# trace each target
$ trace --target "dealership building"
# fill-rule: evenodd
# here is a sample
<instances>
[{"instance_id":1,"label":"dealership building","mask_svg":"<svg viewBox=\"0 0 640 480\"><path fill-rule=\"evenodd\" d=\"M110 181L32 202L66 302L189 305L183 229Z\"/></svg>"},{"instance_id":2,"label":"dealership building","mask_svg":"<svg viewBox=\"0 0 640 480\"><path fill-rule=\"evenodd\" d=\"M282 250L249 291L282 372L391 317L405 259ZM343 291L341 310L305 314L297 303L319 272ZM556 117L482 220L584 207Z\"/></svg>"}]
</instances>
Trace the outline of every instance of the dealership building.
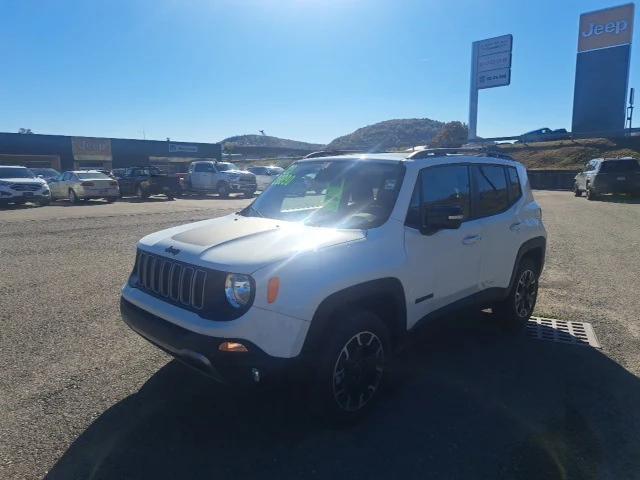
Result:
<instances>
[{"instance_id":1,"label":"dealership building","mask_svg":"<svg viewBox=\"0 0 640 480\"><path fill-rule=\"evenodd\" d=\"M169 173L186 172L191 161L205 159L222 160L222 145L218 143L200 143L188 142L106 138L10 133L0 133L0 165L20 165L30 167L49 167L61 171L79 169L104 168L108 169L121 168L136 165L154 165Z\"/></svg>"}]
</instances>

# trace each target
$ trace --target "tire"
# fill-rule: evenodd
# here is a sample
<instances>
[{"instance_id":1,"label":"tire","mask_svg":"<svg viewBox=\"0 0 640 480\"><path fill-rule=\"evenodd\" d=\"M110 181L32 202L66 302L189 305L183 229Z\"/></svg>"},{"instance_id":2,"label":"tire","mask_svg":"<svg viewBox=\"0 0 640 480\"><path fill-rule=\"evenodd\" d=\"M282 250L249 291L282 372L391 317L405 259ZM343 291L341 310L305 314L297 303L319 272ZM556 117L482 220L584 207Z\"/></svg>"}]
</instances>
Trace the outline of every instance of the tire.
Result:
<instances>
[{"instance_id":1,"label":"tire","mask_svg":"<svg viewBox=\"0 0 640 480\"><path fill-rule=\"evenodd\" d=\"M110 197L106 198L107 203L114 203L117 199L117 197Z\"/></svg>"},{"instance_id":2,"label":"tire","mask_svg":"<svg viewBox=\"0 0 640 480\"><path fill-rule=\"evenodd\" d=\"M333 422L340 424L352 423L362 417L372 406L379 397L391 351L387 328L376 314L362 310L342 313L346 317L335 323L337 328L326 341L312 389L312 402L322 416Z\"/></svg>"},{"instance_id":3,"label":"tire","mask_svg":"<svg viewBox=\"0 0 640 480\"><path fill-rule=\"evenodd\" d=\"M50 205L50 200L48 199L46 200L42 200L38 201L38 205L43 207L46 206Z\"/></svg>"},{"instance_id":4,"label":"tire","mask_svg":"<svg viewBox=\"0 0 640 480\"><path fill-rule=\"evenodd\" d=\"M79 197L77 195L73 189L70 189L69 192L69 197L68 197L71 204L78 204L80 201Z\"/></svg>"},{"instance_id":5,"label":"tire","mask_svg":"<svg viewBox=\"0 0 640 480\"><path fill-rule=\"evenodd\" d=\"M229 196L229 188L226 182L219 182L217 186L217 191L218 195L222 198L228 198Z\"/></svg>"},{"instance_id":6,"label":"tire","mask_svg":"<svg viewBox=\"0 0 640 480\"><path fill-rule=\"evenodd\" d=\"M136 196L137 196L142 199L146 199L149 198L149 194L146 192L144 190L141 185L138 185L136 189Z\"/></svg>"},{"instance_id":7,"label":"tire","mask_svg":"<svg viewBox=\"0 0 640 480\"><path fill-rule=\"evenodd\" d=\"M506 299L493 307L494 314L497 316L498 321L505 329L512 330L519 330L525 327L534 310L537 298L539 270L533 260L525 257L521 260L516 272L514 284Z\"/></svg>"},{"instance_id":8,"label":"tire","mask_svg":"<svg viewBox=\"0 0 640 480\"><path fill-rule=\"evenodd\" d=\"M244 194L243 194L245 198L253 198L255 194L255 190L254 192L244 192Z\"/></svg>"},{"instance_id":9,"label":"tire","mask_svg":"<svg viewBox=\"0 0 640 480\"><path fill-rule=\"evenodd\" d=\"M586 192L586 196L587 200L591 201L596 200L597 196L590 186L588 185L587 184Z\"/></svg>"},{"instance_id":10,"label":"tire","mask_svg":"<svg viewBox=\"0 0 640 480\"><path fill-rule=\"evenodd\" d=\"M573 190L575 197L581 197L582 195L582 190L579 189L577 183L575 183L573 187Z\"/></svg>"}]
</instances>

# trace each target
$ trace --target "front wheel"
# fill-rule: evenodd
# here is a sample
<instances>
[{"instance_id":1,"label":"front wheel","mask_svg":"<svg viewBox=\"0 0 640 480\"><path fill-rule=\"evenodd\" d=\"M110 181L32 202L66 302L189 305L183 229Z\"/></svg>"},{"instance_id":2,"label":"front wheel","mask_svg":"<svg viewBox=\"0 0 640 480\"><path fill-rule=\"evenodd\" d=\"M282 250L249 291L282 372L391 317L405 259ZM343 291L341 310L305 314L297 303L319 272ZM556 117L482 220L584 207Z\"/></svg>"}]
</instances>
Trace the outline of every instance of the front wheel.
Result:
<instances>
[{"instance_id":1,"label":"front wheel","mask_svg":"<svg viewBox=\"0 0 640 480\"><path fill-rule=\"evenodd\" d=\"M117 197L110 197L106 198L107 203L114 203L117 199Z\"/></svg>"},{"instance_id":2,"label":"front wheel","mask_svg":"<svg viewBox=\"0 0 640 480\"><path fill-rule=\"evenodd\" d=\"M48 199L44 199L46 200L42 200L38 201L38 205L41 206L48 206L50 204L50 200Z\"/></svg>"},{"instance_id":3,"label":"front wheel","mask_svg":"<svg viewBox=\"0 0 640 480\"><path fill-rule=\"evenodd\" d=\"M70 203L75 204L79 203L80 200L75 191L71 189L70 191L69 189L69 199Z\"/></svg>"},{"instance_id":4,"label":"front wheel","mask_svg":"<svg viewBox=\"0 0 640 480\"><path fill-rule=\"evenodd\" d=\"M589 186L587 186L586 192L586 196L587 200L592 201L596 199L597 197L595 193L591 187Z\"/></svg>"},{"instance_id":5,"label":"front wheel","mask_svg":"<svg viewBox=\"0 0 640 480\"><path fill-rule=\"evenodd\" d=\"M247 191L243 194L245 198L253 198L255 194L255 192L253 191Z\"/></svg>"},{"instance_id":6,"label":"front wheel","mask_svg":"<svg viewBox=\"0 0 640 480\"><path fill-rule=\"evenodd\" d=\"M229 195L229 189L228 185L224 182L220 182L217 188L217 192L221 198L227 198Z\"/></svg>"},{"instance_id":7,"label":"front wheel","mask_svg":"<svg viewBox=\"0 0 640 480\"><path fill-rule=\"evenodd\" d=\"M517 270L514 284L506 299L494 306L493 311L504 328L516 330L525 327L534 310L537 298L538 288L538 278L539 274L538 269L533 261L529 258L524 258L520 263Z\"/></svg>"},{"instance_id":8,"label":"front wheel","mask_svg":"<svg viewBox=\"0 0 640 480\"><path fill-rule=\"evenodd\" d=\"M577 183L575 183L573 189L574 195L577 197L581 197L582 195L582 190L579 189Z\"/></svg>"},{"instance_id":9,"label":"front wheel","mask_svg":"<svg viewBox=\"0 0 640 480\"><path fill-rule=\"evenodd\" d=\"M361 417L376 401L382 386L386 366L391 352L387 328L376 314L363 310L343 314L344 318L339 319L336 323L337 328L327 342L313 390L313 397L324 414L331 419L340 423L349 423Z\"/></svg>"},{"instance_id":10,"label":"front wheel","mask_svg":"<svg viewBox=\"0 0 640 480\"><path fill-rule=\"evenodd\" d=\"M136 190L136 194L139 198L143 199L147 199L149 196L149 194L143 189L141 185L139 185Z\"/></svg>"}]
</instances>

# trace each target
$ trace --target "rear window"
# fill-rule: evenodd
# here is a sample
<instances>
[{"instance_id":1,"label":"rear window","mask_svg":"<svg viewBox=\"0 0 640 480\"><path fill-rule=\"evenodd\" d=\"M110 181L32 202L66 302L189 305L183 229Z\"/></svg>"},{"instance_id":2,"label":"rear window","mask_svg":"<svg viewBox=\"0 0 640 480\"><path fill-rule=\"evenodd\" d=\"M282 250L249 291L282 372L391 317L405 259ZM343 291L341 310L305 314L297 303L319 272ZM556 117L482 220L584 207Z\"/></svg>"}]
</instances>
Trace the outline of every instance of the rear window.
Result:
<instances>
[{"instance_id":1,"label":"rear window","mask_svg":"<svg viewBox=\"0 0 640 480\"><path fill-rule=\"evenodd\" d=\"M94 173L90 172L82 172L76 174L77 177L82 180L91 179L108 179L110 180L111 178L103 173L99 172Z\"/></svg>"},{"instance_id":2,"label":"rear window","mask_svg":"<svg viewBox=\"0 0 640 480\"><path fill-rule=\"evenodd\" d=\"M623 172L629 172L640 171L640 164L637 160L633 159L623 159L625 160L603 161L599 171L600 173Z\"/></svg>"}]
</instances>

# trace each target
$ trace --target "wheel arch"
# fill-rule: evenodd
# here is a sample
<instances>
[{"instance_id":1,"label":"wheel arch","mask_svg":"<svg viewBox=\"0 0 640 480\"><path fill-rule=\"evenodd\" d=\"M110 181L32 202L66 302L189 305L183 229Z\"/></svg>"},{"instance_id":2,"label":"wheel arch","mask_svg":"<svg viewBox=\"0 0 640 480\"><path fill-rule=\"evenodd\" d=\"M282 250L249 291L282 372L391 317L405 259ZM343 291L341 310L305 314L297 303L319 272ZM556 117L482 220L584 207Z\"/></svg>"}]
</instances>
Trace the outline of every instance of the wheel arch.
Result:
<instances>
[{"instance_id":1,"label":"wheel arch","mask_svg":"<svg viewBox=\"0 0 640 480\"><path fill-rule=\"evenodd\" d=\"M367 310L378 315L387 327L393 345L397 346L406 333L406 301L403 287L399 279L391 277L387 277L357 284L331 294L322 301L316 310L302 349L302 354L306 356L312 356L320 351L327 335L331 333L333 325L340 320L340 313L356 308Z\"/></svg>"},{"instance_id":2,"label":"wheel arch","mask_svg":"<svg viewBox=\"0 0 640 480\"><path fill-rule=\"evenodd\" d=\"M508 292L510 292L515 281L518 267L523 258L531 258L538 267L538 273L541 273L544 267L546 251L546 238L541 236L539 237L535 237L524 242L519 249L514 264L509 285Z\"/></svg>"}]
</instances>

